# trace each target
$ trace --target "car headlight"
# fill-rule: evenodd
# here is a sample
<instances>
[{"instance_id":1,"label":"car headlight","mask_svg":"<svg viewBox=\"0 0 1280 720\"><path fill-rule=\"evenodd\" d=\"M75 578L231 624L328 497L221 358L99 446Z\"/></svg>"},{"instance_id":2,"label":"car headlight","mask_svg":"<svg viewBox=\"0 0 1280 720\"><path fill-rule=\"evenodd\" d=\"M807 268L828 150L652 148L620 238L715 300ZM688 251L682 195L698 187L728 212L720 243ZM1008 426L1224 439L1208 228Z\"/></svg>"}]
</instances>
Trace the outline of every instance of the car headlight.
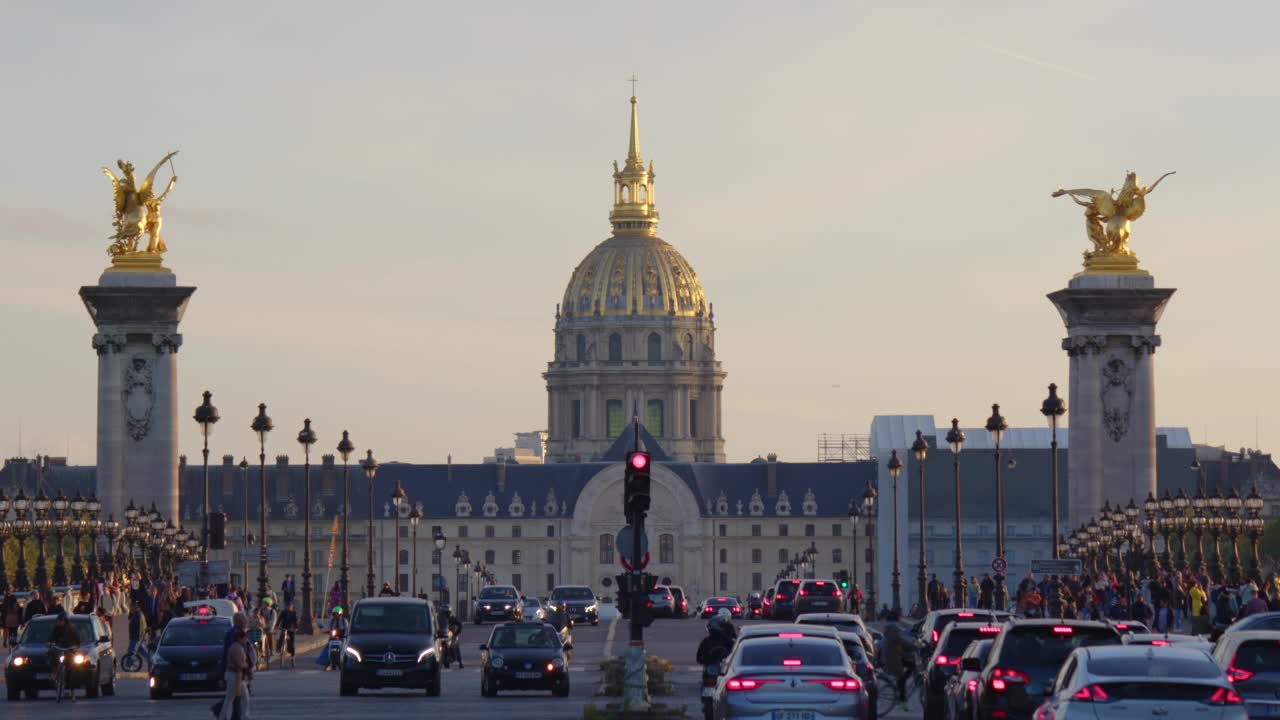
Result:
<instances>
[{"instance_id":1,"label":"car headlight","mask_svg":"<svg viewBox=\"0 0 1280 720\"><path fill-rule=\"evenodd\" d=\"M28 660L25 656L14 656L11 661L12 667L21 667L27 664Z\"/></svg>"},{"instance_id":2,"label":"car headlight","mask_svg":"<svg viewBox=\"0 0 1280 720\"><path fill-rule=\"evenodd\" d=\"M510 610L512 607L512 605L510 604L504 604L503 608L506 610Z\"/></svg>"},{"instance_id":3,"label":"car headlight","mask_svg":"<svg viewBox=\"0 0 1280 720\"><path fill-rule=\"evenodd\" d=\"M584 608L584 612L593 612L597 611L597 605L593 603L593 604L589 605Z\"/></svg>"},{"instance_id":4,"label":"car headlight","mask_svg":"<svg viewBox=\"0 0 1280 720\"><path fill-rule=\"evenodd\" d=\"M344 647L344 652L354 658L357 663L362 663L362 657L358 650L349 646Z\"/></svg>"},{"instance_id":5,"label":"car headlight","mask_svg":"<svg viewBox=\"0 0 1280 720\"><path fill-rule=\"evenodd\" d=\"M486 610L489 610L493 607L489 604L485 604L481 607Z\"/></svg>"},{"instance_id":6,"label":"car headlight","mask_svg":"<svg viewBox=\"0 0 1280 720\"><path fill-rule=\"evenodd\" d=\"M82 653L77 653L72 656L72 661L74 665L81 665L85 664L88 660L87 656Z\"/></svg>"},{"instance_id":7,"label":"car headlight","mask_svg":"<svg viewBox=\"0 0 1280 720\"><path fill-rule=\"evenodd\" d=\"M490 666L494 668L502 668L504 665L504 659L500 656L496 656L490 658Z\"/></svg>"},{"instance_id":8,"label":"car headlight","mask_svg":"<svg viewBox=\"0 0 1280 720\"><path fill-rule=\"evenodd\" d=\"M427 648L420 653L417 659L417 663L421 663L425 658L433 656L435 651L434 648Z\"/></svg>"}]
</instances>

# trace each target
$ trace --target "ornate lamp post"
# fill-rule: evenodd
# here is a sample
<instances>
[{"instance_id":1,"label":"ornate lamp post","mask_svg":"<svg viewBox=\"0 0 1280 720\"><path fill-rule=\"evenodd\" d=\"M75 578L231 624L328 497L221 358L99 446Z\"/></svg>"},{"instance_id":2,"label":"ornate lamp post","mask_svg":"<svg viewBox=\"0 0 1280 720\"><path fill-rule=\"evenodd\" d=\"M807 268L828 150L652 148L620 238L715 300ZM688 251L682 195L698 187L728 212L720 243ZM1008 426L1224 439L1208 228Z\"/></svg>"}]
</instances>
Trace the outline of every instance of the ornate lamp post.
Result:
<instances>
[{"instance_id":1,"label":"ornate lamp post","mask_svg":"<svg viewBox=\"0 0 1280 720\"><path fill-rule=\"evenodd\" d=\"M1131 497L1128 503L1123 510L1126 532L1129 542L1129 566L1134 572L1141 573L1145 570L1140 550L1141 526L1138 519L1140 511Z\"/></svg>"},{"instance_id":2,"label":"ornate lamp post","mask_svg":"<svg viewBox=\"0 0 1280 720\"><path fill-rule=\"evenodd\" d=\"M1264 506L1264 502L1255 483L1244 501L1244 505L1247 513L1246 527L1251 547L1250 576L1261 588L1262 580L1259 552L1259 543L1266 523L1261 516Z\"/></svg>"},{"instance_id":3,"label":"ornate lamp post","mask_svg":"<svg viewBox=\"0 0 1280 720\"><path fill-rule=\"evenodd\" d=\"M304 635L314 635L312 618L314 611L312 600L311 567L311 518L312 514L309 452L311 447L317 440L316 434L311 427L311 422L308 417L297 437L297 441L304 449L304 551L301 594L304 611L300 618L299 632Z\"/></svg>"},{"instance_id":4,"label":"ornate lamp post","mask_svg":"<svg viewBox=\"0 0 1280 720\"><path fill-rule=\"evenodd\" d=\"M97 529L93 526L96 519L95 514L89 511L90 501L83 498L79 491L71 504L72 516L76 518L75 531L75 549L73 560L72 578L73 582L80 583L84 581L87 576L96 579L98 575L96 556ZM86 535L90 540L89 566L86 571L85 560L82 550L82 541Z\"/></svg>"},{"instance_id":5,"label":"ornate lamp post","mask_svg":"<svg viewBox=\"0 0 1280 720\"><path fill-rule=\"evenodd\" d=\"M1204 552L1204 538L1208 525L1207 513L1208 509L1208 500L1202 490L1198 489L1195 495L1190 502L1191 526L1196 535L1196 551L1193 561L1193 571L1199 574L1206 560Z\"/></svg>"},{"instance_id":6,"label":"ornate lamp post","mask_svg":"<svg viewBox=\"0 0 1280 720\"><path fill-rule=\"evenodd\" d=\"M67 513L70 503L60 488L55 496L50 502L52 516L50 524L50 529L55 541L56 551L55 556L54 585L68 585L68 577L66 569L64 540L69 528Z\"/></svg>"},{"instance_id":7,"label":"ornate lamp post","mask_svg":"<svg viewBox=\"0 0 1280 720\"><path fill-rule=\"evenodd\" d=\"M892 597L892 609L894 614L900 618L902 608L900 590L901 590L898 529L898 478L901 472L903 465L895 448L892 452L887 465L892 481L893 487L893 566L891 587Z\"/></svg>"},{"instance_id":8,"label":"ornate lamp post","mask_svg":"<svg viewBox=\"0 0 1280 720\"><path fill-rule=\"evenodd\" d=\"M350 569L349 558L350 489L349 484L349 459L355 448L347 430L343 430L341 440L336 448L343 461L342 539L341 548L340 583L343 608L349 611L349 573Z\"/></svg>"},{"instance_id":9,"label":"ornate lamp post","mask_svg":"<svg viewBox=\"0 0 1280 720\"><path fill-rule=\"evenodd\" d=\"M1142 510L1144 516L1143 527L1147 535L1147 570L1149 577L1154 577L1160 572L1161 568L1155 549L1155 544L1154 540L1157 529L1157 515L1159 508L1159 502L1149 490L1148 497L1143 501Z\"/></svg>"},{"instance_id":10,"label":"ornate lamp post","mask_svg":"<svg viewBox=\"0 0 1280 720\"><path fill-rule=\"evenodd\" d=\"M113 574L117 568L116 555L116 542L123 546L120 524L114 520L114 515L109 512L108 519L103 525L103 533L107 541L107 553L103 557L102 564L104 577L109 574ZM118 567L123 571L122 562Z\"/></svg>"},{"instance_id":11,"label":"ornate lamp post","mask_svg":"<svg viewBox=\"0 0 1280 720\"><path fill-rule=\"evenodd\" d=\"M1224 499L1225 519L1224 517L1225 530L1230 539L1230 578L1233 583L1240 583L1243 577L1238 547L1238 540L1244 525L1242 514L1243 501L1236 489L1232 488L1231 493Z\"/></svg>"},{"instance_id":12,"label":"ornate lamp post","mask_svg":"<svg viewBox=\"0 0 1280 720\"><path fill-rule=\"evenodd\" d=\"M418 568L417 555L417 528L423 516L421 508L421 503L415 503L409 513L409 522L411 527L412 557L412 564L410 588L411 588L411 595L418 596L417 573Z\"/></svg>"},{"instance_id":13,"label":"ornate lamp post","mask_svg":"<svg viewBox=\"0 0 1280 720\"><path fill-rule=\"evenodd\" d=\"M848 591L849 606L851 610L856 606L858 599L858 572L857 563L858 527L861 516L861 506L851 497L848 502L847 514L851 525L853 545L851 560L853 579L851 586Z\"/></svg>"},{"instance_id":14,"label":"ornate lamp post","mask_svg":"<svg viewBox=\"0 0 1280 720\"><path fill-rule=\"evenodd\" d=\"M375 588L373 538L374 524L374 499L373 486L378 464L374 458L371 450L367 450L367 457L360 463L368 481L368 523L367 546L367 574L366 597L374 597L376 593Z\"/></svg>"},{"instance_id":15,"label":"ornate lamp post","mask_svg":"<svg viewBox=\"0 0 1280 720\"><path fill-rule=\"evenodd\" d=\"M1174 567L1180 571L1185 571L1188 565L1186 547L1186 534L1191 525L1188 509L1190 508L1190 499L1180 487L1177 494L1173 499L1173 510L1172 521L1175 537L1177 541L1174 547L1176 552Z\"/></svg>"},{"instance_id":16,"label":"ornate lamp post","mask_svg":"<svg viewBox=\"0 0 1280 720\"><path fill-rule=\"evenodd\" d=\"M1225 519L1223 512L1225 500L1216 486L1212 494L1208 498L1209 513L1208 518L1208 528L1211 545L1208 563L1211 580L1215 582L1222 582L1224 578L1219 543L1220 537L1225 526Z\"/></svg>"},{"instance_id":17,"label":"ornate lamp post","mask_svg":"<svg viewBox=\"0 0 1280 720\"><path fill-rule=\"evenodd\" d=\"M1162 559L1163 566L1170 569L1174 567L1171 550L1170 539L1171 534L1174 529L1174 501L1167 488L1159 501L1160 517L1160 530L1163 542Z\"/></svg>"},{"instance_id":18,"label":"ornate lamp post","mask_svg":"<svg viewBox=\"0 0 1280 720\"><path fill-rule=\"evenodd\" d=\"M131 499L124 512L124 523L122 527L121 547L124 548L122 568L127 573L132 573L135 567L133 557L133 551L136 543L139 530L137 524L141 511L135 507Z\"/></svg>"},{"instance_id":19,"label":"ornate lamp post","mask_svg":"<svg viewBox=\"0 0 1280 720\"><path fill-rule=\"evenodd\" d=\"M440 579L440 584L437 589L439 602L442 606L446 602L444 596L443 553L447 540L442 528L438 528L433 534L433 544L437 561L437 574ZM455 563L455 585L457 579L461 556L460 550L456 546L454 555ZM461 597L456 597L454 602L456 611L462 613Z\"/></svg>"},{"instance_id":20,"label":"ornate lamp post","mask_svg":"<svg viewBox=\"0 0 1280 720\"><path fill-rule=\"evenodd\" d=\"M1003 433L1008 427L1004 417L999 414L999 404L992 404L992 414L984 427L990 434L994 444L994 457L996 496L996 556L1003 562L1005 557L1004 548L1004 501L1003 480L1001 474L1001 459L1000 446ZM1005 610L1008 606L1008 598L1004 571L995 574L994 602L996 610Z\"/></svg>"},{"instance_id":21,"label":"ornate lamp post","mask_svg":"<svg viewBox=\"0 0 1280 720\"><path fill-rule=\"evenodd\" d=\"M917 430L911 449L917 463L919 480L918 481L919 538L918 587L919 601L922 609L926 612L931 609L927 591L926 529L925 508L925 463L928 453L928 444L923 438L921 430Z\"/></svg>"},{"instance_id":22,"label":"ornate lamp post","mask_svg":"<svg viewBox=\"0 0 1280 720\"><path fill-rule=\"evenodd\" d=\"M17 495L11 502L11 507L14 512L15 518L11 527L18 543L18 551L17 565L14 582L14 589L18 591L28 591L31 587L31 582L27 570L25 541L32 529L32 522L27 516L30 510L31 502L25 495L24 491L20 488Z\"/></svg>"},{"instance_id":23,"label":"ornate lamp post","mask_svg":"<svg viewBox=\"0 0 1280 720\"><path fill-rule=\"evenodd\" d=\"M38 588L46 588L49 584L45 546L45 538L49 533L51 525L48 515L52 503L41 488L32 504L35 514L34 531L37 542L37 566L35 572L35 583Z\"/></svg>"},{"instance_id":24,"label":"ornate lamp post","mask_svg":"<svg viewBox=\"0 0 1280 720\"><path fill-rule=\"evenodd\" d=\"M1057 431L1060 419L1065 414L1067 409L1064 401L1058 396L1056 384L1052 383L1048 386L1049 395L1042 403L1041 412L1045 417L1051 430L1052 482L1052 531L1054 539L1059 537L1059 475L1057 458L1058 450ZM1061 555L1055 542L1054 551L1054 559L1060 559Z\"/></svg>"},{"instance_id":25,"label":"ornate lamp post","mask_svg":"<svg viewBox=\"0 0 1280 720\"><path fill-rule=\"evenodd\" d=\"M153 549L154 573L157 579L163 579L163 574L161 564L160 550L164 544L164 531L166 522L162 517L156 506L154 500L149 515L150 521L151 535L150 535Z\"/></svg>"},{"instance_id":26,"label":"ornate lamp post","mask_svg":"<svg viewBox=\"0 0 1280 720\"><path fill-rule=\"evenodd\" d=\"M471 570L472 562L469 556L469 551L463 549L462 568L462 581L459 585L457 603L461 607L462 619L468 619L471 606ZM461 586L465 583L467 594L467 602L463 605L461 594Z\"/></svg>"},{"instance_id":27,"label":"ornate lamp post","mask_svg":"<svg viewBox=\"0 0 1280 720\"><path fill-rule=\"evenodd\" d=\"M961 489L959 456L966 438L965 433L959 428L958 419L953 418L951 428L945 437L953 455L954 495L954 530L955 540L954 563L954 607L966 607L966 589L962 542L961 505Z\"/></svg>"},{"instance_id":28,"label":"ornate lamp post","mask_svg":"<svg viewBox=\"0 0 1280 720\"><path fill-rule=\"evenodd\" d=\"M202 439L203 492L202 511L202 542L200 563L200 593L206 593L209 585L208 558L210 525L209 520L210 512L209 453L208 441L214 425L220 418L217 408L211 404L211 392L207 390L202 393L203 399L202 404L196 408L193 418L199 425Z\"/></svg>"},{"instance_id":29,"label":"ornate lamp post","mask_svg":"<svg viewBox=\"0 0 1280 720\"><path fill-rule=\"evenodd\" d=\"M405 503L407 496L398 478L390 496L394 518L394 530L395 536L394 543L393 584L397 593L400 592L399 572L400 562L400 531L401 508Z\"/></svg>"},{"instance_id":30,"label":"ornate lamp post","mask_svg":"<svg viewBox=\"0 0 1280 720\"><path fill-rule=\"evenodd\" d=\"M9 511L11 507L11 502L2 489L0 489L0 596L7 595L11 590L5 562L3 549L12 530L11 523L7 520Z\"/></svg>"},{"instance_id":31,"label":"ornate lamp post","mask_svg":"<svg viewBox=\"0 0 1280 720\"><path fill-rule=\"evenodd\" d=\"M878 529L876 510L877 492L869 477L863 493L863 511L867 516L873 540ZM876 568L876 552L877 546L873 544L871 548L870 559L870 572L872 580L868 589L867 600L873 617L878 607L875 578Z\"/></svg>"},{"instance_id":32,"label":"ornate lamp post","mask_svg":"<svg viewBox=\"0 0 1280 720\"><path fill-rule=\"evenodd\" d=\"M1109 501L1106 501L1099 514L1096 526L1099 530L1097 537L1100 543L1100 550L1102 557L1102 570L1109 573L1112 571L1110 559L1110 546L1112 538L1113 524Z\"/></svg>"},{"instance_id":33,"label":"ornate lamp post","mask_svg":"<svg viewBox=\"0 0 1280 720\"><path fill-rule=\"evenodd\" d=\"M266 521L267 499L267 490L265 438L274 428L271 418L267 415L265 402L258 405L258 414L251 422L251 429L258 437L260 448L259 509L259 557L258 594L259 602L268 596L269 589L267 533Z\"/></svg>"},{"instance_id":34,"label":"ornate lamp post","mask_svg":"<svg viewBox=\"0 0 1280 720\"><path fill-rule=\"evenodd\" d=\"M241 557L242 563L242 582L244 591L248 592L248 559L254 539L250 530L249 502L250 492L248 477L248 463L247 458L243 457L239 464L243 501L243 531ZM178 544L179 554L185 556L186 552L185 543L185 531L184 536Z\"/></svg>"}]
</instances>

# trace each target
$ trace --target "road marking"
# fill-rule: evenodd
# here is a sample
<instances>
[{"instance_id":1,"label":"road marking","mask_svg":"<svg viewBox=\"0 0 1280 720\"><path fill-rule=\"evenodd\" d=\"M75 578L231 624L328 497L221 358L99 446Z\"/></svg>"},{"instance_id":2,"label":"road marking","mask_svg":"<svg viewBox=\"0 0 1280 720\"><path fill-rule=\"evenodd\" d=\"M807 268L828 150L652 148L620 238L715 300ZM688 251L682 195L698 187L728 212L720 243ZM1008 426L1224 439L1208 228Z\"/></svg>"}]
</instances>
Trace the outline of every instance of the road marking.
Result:
<instances>
[{"instance_id":1,"label":"road marking","mask_svg":"<svg viewBox=\"0 0 1280 720\"><path fill-rule=\"evenodd\" d=\"M612 647L616 631L616 627L621 615L616 615L610 622L603 648L603 658L607 660L613 657L612 652Z\"/></svg>"}]
</instances>

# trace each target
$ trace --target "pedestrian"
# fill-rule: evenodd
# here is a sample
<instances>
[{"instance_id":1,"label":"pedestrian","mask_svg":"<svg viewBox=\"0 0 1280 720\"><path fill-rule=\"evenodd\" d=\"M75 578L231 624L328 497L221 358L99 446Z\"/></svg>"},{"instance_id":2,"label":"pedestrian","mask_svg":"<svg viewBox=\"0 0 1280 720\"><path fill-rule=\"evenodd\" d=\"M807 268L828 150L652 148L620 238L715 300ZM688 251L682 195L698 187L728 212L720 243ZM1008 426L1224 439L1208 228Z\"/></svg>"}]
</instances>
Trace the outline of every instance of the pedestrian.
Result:
<instances>
[{"instance_id":1,"label":"pedestrian","mask_svg":"<svg viewBox=\"0 0 1280 720\"><path fill-rule=\"evenodd\" d=\"M16 643L21 615L20 607L15 595L8 593L0 604L0 617L3 627L4 645L7 647Z\"/></svg>"},{"instance_id":2,"label":"pedestrian","mask_svg":"<svg viewBox=\"0 0 1280 720\"><path fill-rule=\"evenodd\" d=\"M288 573L281 585L281 595L286 606L293 604L295 593L294 575Z\"/></svg>"},{"instance_id":3,"label":"pedestrian","mask_svg":"<svg viewBox=\"0 0 1280 720\"><path fill-rule=\"evenodd\" d=\"M463 627L461 623L453 612L449 612L447 625L450 636L450 646L453 653L453 657L457 662L459 669L463 669L463 662L461 650L461 638Z\"/></svg>"},{"instance_id":4,"label":"pedestrian","mask_svg":"<svg viewBox=\"0 0 1280 720\"><path fill-rule=\"evenodd\" d=\"M967 607L977 607L980 593L980 586L977 580L976 576L970 576L967 588L968 600Z\"/></svg>"},{"instance_id":5,"label":"pedestrian","mask_svg":"<svg viewBox=\"0 0 1280 720\"><path fill-rule=\"evenodd\" d=\"M978 606L983 609L993 609L993 604L995 584L989 573L984 573L983 578L980 584L980 593Z\"/></svg>"},{"instance_id":6,"label":"pedestrian","mask_svg":"<svg viewBox=\"0 0 1280 720\"><path fill-rule=\"evenodd\" d=\"M23 626L33 618L42 615L48 614L48 608L44 601L41 591L37 590L33 590L23 612L22 619Z\"/></svg>"},{"instance_id":7,"label":"pedestrian","mask_svg":"<svg viewBox=\"0 0 1280 720\"><path fill-rule=\"evenodd\" d=\"M274 636L277 627L278 615L271 597L267 597L262 600L261 609L263 619L264 639L264 653L268 666L275 647Z\"/></svg>"},{"instance_id":8,"label":"pedestrian","mask_svg":"<svg viewBox=\"0 0 1280 720\"><path fill-rule=\"evenodd\" d=\"M246 714L247 696L244 685L244 681L249 670L248 665L247 636L245 630L239 627L234 627L230 634L230 642L227 649L224 676L226 689L222 700L211 708L217 720L243 720Z\"/></svg>"},{"instance_id":9,"label":"pedestrian","mask_svg":"<svg viewBox=\"0 0 1280 720\"><path fill-rule=\"evenodd\" d=\"M396 596L397 594L392 588L390 582L384 582L379 592L379 597Z\"/></svg>"}]
</instances>

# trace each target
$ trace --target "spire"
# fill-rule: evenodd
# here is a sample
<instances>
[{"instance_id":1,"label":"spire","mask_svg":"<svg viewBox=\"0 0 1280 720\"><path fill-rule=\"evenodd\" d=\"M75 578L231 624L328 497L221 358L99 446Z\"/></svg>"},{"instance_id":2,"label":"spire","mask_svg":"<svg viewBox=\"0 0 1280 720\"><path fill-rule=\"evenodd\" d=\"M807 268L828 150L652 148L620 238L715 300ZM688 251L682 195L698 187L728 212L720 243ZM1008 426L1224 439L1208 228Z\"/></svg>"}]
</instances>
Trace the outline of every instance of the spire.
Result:
<instances>
[{"instance_id":1,"label":"spire","mask_svg":"<svg viewBox=\"0 0 1280 720\"><path fill-rule=\"evenodd\" d=\"M640 156L637 100L633 87L628 150L626 159L621 169L614 163L615 200L610 219L615 233L655 235L658 218L655 202L652 164L647 170Z\"/></svg>"}]
</instances>

